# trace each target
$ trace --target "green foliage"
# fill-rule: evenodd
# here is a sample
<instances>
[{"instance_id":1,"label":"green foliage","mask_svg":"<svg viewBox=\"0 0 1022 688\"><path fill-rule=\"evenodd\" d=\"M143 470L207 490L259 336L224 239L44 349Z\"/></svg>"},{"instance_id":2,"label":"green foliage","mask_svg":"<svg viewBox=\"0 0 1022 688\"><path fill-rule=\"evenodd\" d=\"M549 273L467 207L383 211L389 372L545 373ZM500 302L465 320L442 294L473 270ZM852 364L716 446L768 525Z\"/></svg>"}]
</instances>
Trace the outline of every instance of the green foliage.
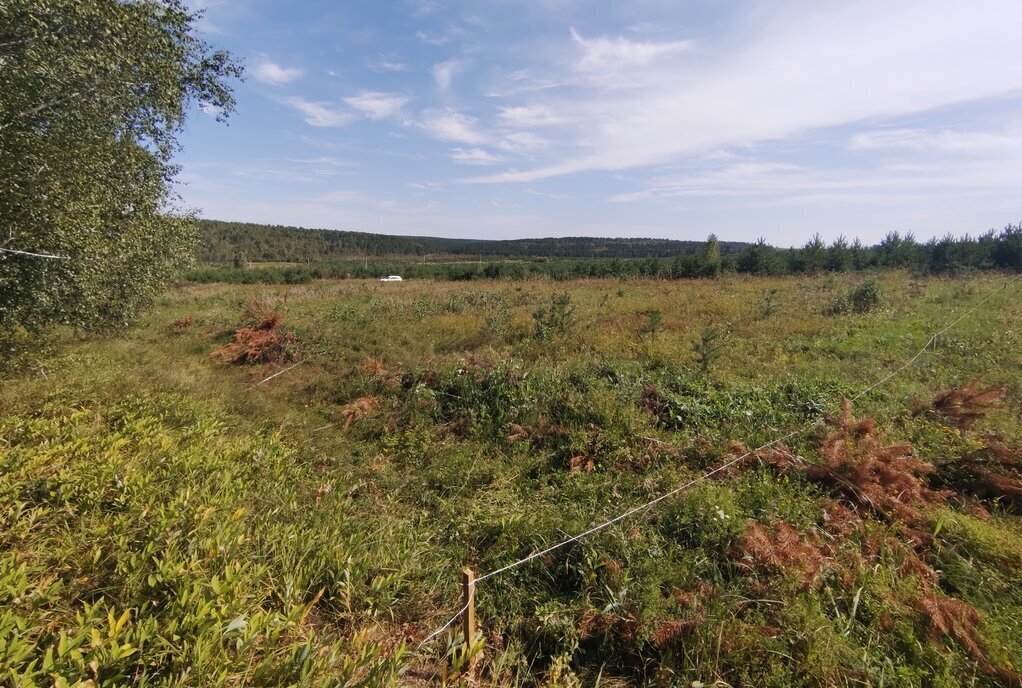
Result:
<instances>
[{"instance_id":1,"label":"green foliage","mask_svg":"<svg viewBox=\"0 0 1022 688\"><path fill-rule=\"evenodd\" d=\"M721 341L721 333L719 329L712 327L706 327L701 333L699 340L693 343L692 349L696 356L696 360L699 365L701 371L704 375L708 374L711 366L721 355L724 343Z\"/></svg>"},{"instance_id":2,"label":"green foliage","mask_svg":"<svg viewBox=\"0 0 1022 688\"><path fill-rule=\"evenodd\" d=\"M128 398L113 407L79 408L67 414L53 405L32 416L7 416L0 421L3 437L0 534L0 673L15 686L76 684L90 678L95 686L142 685L388 685L396 682L404 648L385 650L362 633L348 634L333 630L358 619L390 616L407 587L412 543L391 524L377 534L396 544L389 554L364 549L363 517L354 517L344 496L320 492L316 498L325 512L311 512L302 506L316 480L297 454L269 432L246 438L231 437L223 418L182 397Z\"/></svg>"},{"instance_id":3,"label":"green foliage","mask_svg":"<svg viewBox=\"0 0 1022 688\"><path fill-rule=\"evenodd\" d=\"M828 308L827 312L832 315L847 313L862 314L874 311L881 305L882 297L880 286L876 278L870 277L858 283L849 290L836 298Z\"/></svg>"},{"instance_id":4,"label":"green foliage","mask_svg":"<svg viewBox=\"0 0 1022 688\"><path fill-rule=\"evenodd\" d=\"M762 319L770 317L778 311L779 307L780 293L778 289L773 288L766 291L761 295L760 302L758 306L758 317Z\"/></svg>"},{"instance_id":5,"label":"green foliage","mask_svg":"<svg viewBox=\"0 0 1022 688\"><path fill-rule=\"evenodd\" d=\"M0 4L0 193L0 248L59 256L54 259L0 251L0 317L33 329L58 322L88 329L122 324L134 318L160 294L172 277L192 260L196 225L190 216L174 212L170 183L176 168L170 163L187 111L194 103L214 107L225 116L235 103L225 82L241 72L226 53L215 51L195 35L196 16L177 0L119 2L115 0L13 0Z\"/></svg>"},{"instance_id":6,"label":"green foliage","mask_svg":"<svg viewBox=\"0 0 1022 688\"><path fill-rule=\"evenodd\" d=\"M144 323L113 336L52 343L0 384L0 670L2 683L135 685L378 685L440 682L505 686L722 684L767 686L1007 684L950 635L940 633L922 603L955 598L980 610L979 637L993 667L1022 666L1022 566L1018 517L991 501L949 499L912 528L860 512L849 533L829 489L807 477L821 461L820 430L790 437L794 469L778 473L765 455L747 460L592 535L482 582L475 591L483 651L464 652L457 623L419 653L411 650L460 608L459 572L466 564L483 575L676 489L748 449L805 426L911 356L948 314L996 295L909 372L856 402L856 417L874 417L886 443L911 442L918 461L963 457L996 431L1013 450L1021 444L1022 352L1014 332L1022 306L1000 276L921 280L913 295L906 273L878 273L890 317L830 318L821 313L842 277L792 279L722 276L720 281L579 281L568 291L575 327L564 340L535 340L532 313L562 292L549 282L324 282L295 286L181 286ZM243 303L258 318L261 304L286 304L287 321L317 355L264 385L251 387L272 371L210 365L208 352L236 328ZM904 404L981 373L1010 390L1007 402L969 434L953 430L932 414L913 415ZM694 336L727 323L727 341L707 376L687 365ZM745 545L750 527L773 533L787 523L789 538L764 564ZM656 367L643 362L635 336L649 310L659 311ZM773 289L786 317L751 318L760 295ZM818 576L807 577L794 557L807 548L822 556ZM926 565L940 572L924 587ZM926 564L905 565L912 551Z\"/></svg>"},{"instance_id":7,"label":"green foliage","mask_svg":"<svg viewBox=\"0 0 1022 688\"><path fill-rule=\"evenodd\" d=\"M542 340L549 339L555 336L562 336L568 333L574 326L574 308L571 304L571 299L567 291L552 297L549 306L540 306L533 313L533 318L535 322L535 337Z\"/></svg>"},{"instance_id":8,"label":"green foliage","mask_svg":"<svg viewBox=\"0 0 1022 688\"><path fill-rule=\"evenodd\" d=\"M662 313L658 310L654 309L646 312L644 320L639 331L640 338L648 335L651 345L654 341L657 333L662 327Z\"/></svg>"}]
</instances>

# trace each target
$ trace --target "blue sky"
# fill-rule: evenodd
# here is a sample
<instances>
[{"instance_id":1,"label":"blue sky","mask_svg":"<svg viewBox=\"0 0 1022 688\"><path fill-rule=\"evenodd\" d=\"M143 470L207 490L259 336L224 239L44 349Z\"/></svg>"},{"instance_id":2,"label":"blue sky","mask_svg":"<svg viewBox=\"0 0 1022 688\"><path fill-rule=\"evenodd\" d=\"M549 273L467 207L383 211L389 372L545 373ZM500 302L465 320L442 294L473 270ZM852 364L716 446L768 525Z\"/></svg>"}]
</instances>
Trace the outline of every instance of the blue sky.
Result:
<instances>
[{"instance_id":1,"label":"blue sky","mask_svg":"<svg viewBox=\"0 0 1022 688\"><path fill-rule=\"evenodd\" d=\"M1022 15L1020 0L863 0L852 2L722 0L476 0L310 1L192 0L206 12L201 27L213 43L244 59L248 78L237 89L238 109L226 128L207 113L194 113L183 132L179 191L185 204L212 218L401 234L488 238L584 235L702 239L711 232L731 241L762 237L777 245L802 244L817 231L829 240L841 234L872 243L892 229L921 237L972 233L1022 220L1022 61L1016 43Z\"/></svg>"}]
</instances>

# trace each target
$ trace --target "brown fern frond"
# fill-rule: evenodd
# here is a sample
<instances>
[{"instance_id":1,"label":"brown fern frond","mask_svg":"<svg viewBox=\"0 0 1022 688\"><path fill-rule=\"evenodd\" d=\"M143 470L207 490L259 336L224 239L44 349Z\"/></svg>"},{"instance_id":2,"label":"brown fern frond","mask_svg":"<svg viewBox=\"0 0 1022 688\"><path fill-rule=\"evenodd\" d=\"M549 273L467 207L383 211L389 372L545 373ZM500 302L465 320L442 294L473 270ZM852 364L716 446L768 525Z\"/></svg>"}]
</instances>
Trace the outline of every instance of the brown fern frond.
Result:
<instances>
[{"instance_id":1,"label":"brown fern frond","mask_svg":"<svg viewBox=\"0 0 1022 688\"><path fill-rule=\"evenodd\" d=\"M975 378L964 385L943 391L935 396L928 405L917 406L916 413L931 411L943 416L955 427L964 430L970 429L991 410L1003 406L1006 391L1004 386L997 386L982 388L980 378Z\"/></svg>"},{"instance_id":2,"label":"brown fern frond","mask_svg":"<svg viewBox=\"0 0 1022 688\"><path fill-rule=\"evenodd\" d=\"M696 626L696 622L691 620L662 621L650 638L653 646L659 649L664 649L679 639L685 636L690 630Z\"/></svg>"},{"instance_id":3,"label":"brown fern frond","mask_svg":"<svg viewBox=\"0 0 1022 688\"><path fill-rule=\"evenodd\" d=\"M830 559L815 533L803 536L788 523L781 521L769 529L759 522L751 522L739 539L738 547L741 565L751 571L769 575L783 575L795 580L802 589L813 589L821 580Z\"/></svg>"},{"instance_id":4,"label":"brown fern frond","mask_svg":"<svg viewBox=\"0 0 1022 688\"><path fill-rule=\"evenodd\" d=\"M280 327L281 318L279 314L273 313L268 315L259 323L252 327L242 327L235 332L231 342L214 351L212 356L223 364L285 363L291 360L296 338L294 334Z\"/></svg>"}]
</instances>

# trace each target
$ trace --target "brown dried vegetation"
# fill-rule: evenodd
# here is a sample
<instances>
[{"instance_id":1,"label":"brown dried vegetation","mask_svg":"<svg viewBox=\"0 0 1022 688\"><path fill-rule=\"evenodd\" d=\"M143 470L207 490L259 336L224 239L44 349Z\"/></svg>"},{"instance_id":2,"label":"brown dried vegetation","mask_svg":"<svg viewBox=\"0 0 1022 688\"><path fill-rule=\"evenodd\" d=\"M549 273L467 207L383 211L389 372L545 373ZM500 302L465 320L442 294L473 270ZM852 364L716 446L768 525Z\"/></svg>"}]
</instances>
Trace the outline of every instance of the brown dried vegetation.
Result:
<instances>
[{"instance_id":1,"label":"brown dried vegetation","mask_svg":"<svg viewBox=\"0 0 1022 688\"><path fill-rule=\"evenodd\" d=\"M343 428L347 429L356 422L364 418L377 408L380 402L379 398L373 397L360 397L349 403L342 408L342 415L345 420Z\"/></svg>"},{"instance_id":2,"label":"brown dried vegetation","mask_svg":"<svg viewBox=\"0 0 1022 688\"><path fill-rule=\"evenodd\" d=\"M991 438L983 448L970 452L959 458L938 462L933 479L935 483L984 500L993 500L1017 513L1022 512L1022 450L1012 449L999 440Z\"/></svg>"},{"instance_id":3,"label":"brown dried vegetation","mask_svg":"<svg viewBox=\"0 0 1022 688\"><path fill-rule=\"evenodd\" d=\"M892 520L901 520L909 524L920 523L922 507L942 503L948 493L928 488L923 479L935 470L933 465L912 456L912 446L907 443L883 445L872 419L856 420L852 415L851 403L847 399L842 402L841 414L824 419L833 430L820 440L819 450L824 461L820 464L808 464L781 445L752 455L781 472L797 472L814 482L826 486L835 494L857 507L861 507Z\"/></svg>"},{"instance_id":4,"label":"brown dried vegetation","mask_svg":"<svg viewBox=\"0 0 1022 688\"><path fill-rule=\"evenodd\" d=\"M640 406L660 421L662 424L669 425L673 423L674 419L671 407L669 401L663 396L655 385L651 384L644 385L642 394L640 398Z\"/></svg>"},{"instance_id":5,"label":"brown dried vegetation","mask_svg":"<svg viewBox=\"0 0 1022 688\"><path fill-rule=\"evenodd\" d=\"M788 523L781 521L769 528L758 522L751 522L739 539L737 555L740 559L740 565L750 571L766 575L783 574L797 583L800 588L806 590L815 588L822 580L831 558L828 549L822 542L818 533L810 532L804 537Z\"/></svg>"},{"instance_id":6,"label":"brown dried vegetation","mask_svg":"<svg viewBox=\"0 0 1022 688\"><path fill-rule=\"evenodd\" d=\"M970 429L992 409L1002 406L1005 395L1005 388L1001 386L982 388L980 378L975 378L964 385L943 391L935 396L928 404L917 400L914 404L913 412L917 415L928 412L933 412L942 416L955 427L964 430Z\"/></svg>"},{"instance_id":7,"label":"brown dried vegetation","mask_svg":"<svg viewBox=\"0 0 1022 688\"><path fill-rule=\"evenodd\" d=\"M515 423L508 423L507 428L510 434L506 437L509 443L513 443L527 439L531 441L533 445L541 447L545 445L550 438L567 436L570 432L564 426L549 423L541 414L535 427L531 428Z\"/></svg>"},{"instance_id":8,"label":"brown dried vegetation","mask_svg":"<svg viewBox=\"0 0 1022 688\"><path fill-rule=\"evenodd\" d=\"M967 602L945 595L939 588L940 574L912 551L908 551L899 569L901 576L915 576L920 584L918 597L911 601L910 606L927 625L927 632L934 640L951 639L960 645L986 674L997 677L1003 685L1022 686L1022 676L1012 670L994 665L988 657L987 642L979 629L982 621L979 611Z\"/></svg>"},{"instance_id":9,"label":"brown dried vegetation","mask_svg":"<svg viewBox=\"0 0 1022 688\"><path fill-rule=\"evenodd\" d=\"M234 334L231 342L214 351L213 357L223 364L285 363L292 360L294 348L297 340L293 333L280 326L281 317L277 314L272 314L253 327L241 327Z\"/></svg>"}]
</instances>

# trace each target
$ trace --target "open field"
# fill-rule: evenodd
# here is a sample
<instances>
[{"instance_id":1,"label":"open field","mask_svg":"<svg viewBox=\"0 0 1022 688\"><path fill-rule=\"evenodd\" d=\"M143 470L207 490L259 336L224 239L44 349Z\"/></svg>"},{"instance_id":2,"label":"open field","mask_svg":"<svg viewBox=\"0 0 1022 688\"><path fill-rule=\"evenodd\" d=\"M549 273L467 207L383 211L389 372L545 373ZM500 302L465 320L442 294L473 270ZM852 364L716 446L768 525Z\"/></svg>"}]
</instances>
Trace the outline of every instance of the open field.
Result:
<instances>
[{"instance_id":1,"label":"open field","mask_svg":"<svg viewBox=\"0 0 1022 688\"><path fill-rule=\"evenodd\" d=\"M307 285L184 285L174 289L140 325L114 336L65 341L19 355L0 386L0 675L8 685L282 685L428 685L447 672L466 685L876 685L893 686L1022 685L1022 455L1022 282L993 273L942 280L889 271L862 285L863 275L705 280L456 282L317 281ZM476 603L484 640L471 658L461 656L456 626L419 652L416 645L459 609L461 568L487 573L664 493L757 445L811 424L915 355L932 333L992 294L988 303L934 342L912 367L855 402L851 413L876 425L835 418L787 441L785 450L762 452L639 515L479 584ZM936 395L980 377L990 394L930 404ZM256 334L225 349L242 326ZM861 286L862 305L840 298ZM233 366L225 358L272 358Z\"/></svg>"}]
</instances>

